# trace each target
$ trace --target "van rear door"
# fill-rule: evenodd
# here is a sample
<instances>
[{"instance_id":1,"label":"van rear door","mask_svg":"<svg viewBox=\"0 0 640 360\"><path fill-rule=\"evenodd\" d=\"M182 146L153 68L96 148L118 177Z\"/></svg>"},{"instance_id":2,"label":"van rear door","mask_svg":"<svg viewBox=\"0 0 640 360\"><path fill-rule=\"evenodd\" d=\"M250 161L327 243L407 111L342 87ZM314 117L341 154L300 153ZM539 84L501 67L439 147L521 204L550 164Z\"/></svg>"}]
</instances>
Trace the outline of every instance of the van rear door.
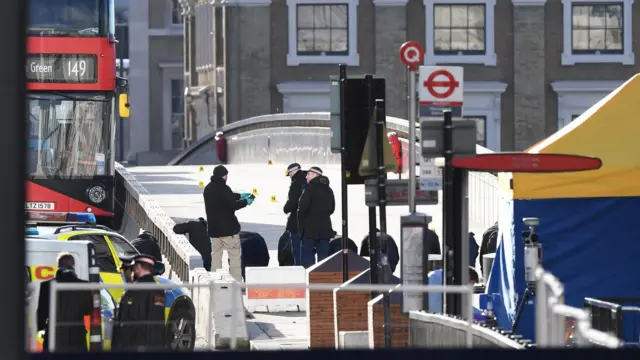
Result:
<instances>
[{"instance_id":1,"label":"van rear door","mask_svg":"<svg viewBox=\"0 0 640 360\"><path fill-rule=\"evenodd\" d=\"M36 339L36 315L39 293L40 283L54 278L57 270L57 257L62 252L70 253L74 258L76 265L75 269L77 276L81 279L94 282L99 282L99 276L91 276L91 268L97 269L97 263L95 247L91 241L82 241L66 242L54 240L38 239L26 239L26 271L29 271L31 281L29 287L27 303L27 309L28 347L29 351L33 351L37 348Z\"/></svg>"}]
</instances>

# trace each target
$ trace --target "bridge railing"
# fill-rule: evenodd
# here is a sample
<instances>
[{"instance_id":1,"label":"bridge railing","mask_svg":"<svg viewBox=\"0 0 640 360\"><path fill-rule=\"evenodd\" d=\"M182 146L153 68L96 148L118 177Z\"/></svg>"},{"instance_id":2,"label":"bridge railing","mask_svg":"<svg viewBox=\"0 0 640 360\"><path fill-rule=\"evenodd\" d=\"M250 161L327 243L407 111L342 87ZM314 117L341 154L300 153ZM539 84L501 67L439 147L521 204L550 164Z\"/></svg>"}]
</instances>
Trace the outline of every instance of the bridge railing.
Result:
<instances>
[{"instance_id":1,"label":"bridge railing","mask_svg":"<svg viewBox=\"0 0 640 360\"><path fill-rule=\"evenodd\" d=\"M538 347L566 347L570 346L581 347L589 347L594 346L610 348L622 348L623 342L614 335L594 329L591 322L591 314L589 310L569 306L564 303L564 287L560 280L540 267L536 271L536 339Z\"/></svg>"},{"instance_id":2,"label":"bridge railing","mask_svg":"<svg viewBox=\"0 0 640 360\"><path fill-rule=\"evenodd\" d=\"M472 335L473 348L501 348L519 350L523 350L529 348L529 342L512 335L493 329L478 323L473 323L470 327L466 321L443 314L428 313L420 311L412 311L409 315L409 346L413 348L417 347L434 348L456 348L465 347L465 332L470 331Z\"/></svg>"},{"instance_id":3,"label":"bridge railing","mask_svg":"<svg viewBox=\"0 0 640 360\"><path fill-rule=\"evenodd\" d=\"M116 162L116 186L115 195L118 211L117 217L132 219L142 229L150 231L158 240L163 255L168 261L171 266L171 270L181 282L185 283L189 281L189 271L203 267L201 256L183 235L176 235L173 231L175 223L164 211L142 185L121 165Z\"/></svg>"}]
</instances>

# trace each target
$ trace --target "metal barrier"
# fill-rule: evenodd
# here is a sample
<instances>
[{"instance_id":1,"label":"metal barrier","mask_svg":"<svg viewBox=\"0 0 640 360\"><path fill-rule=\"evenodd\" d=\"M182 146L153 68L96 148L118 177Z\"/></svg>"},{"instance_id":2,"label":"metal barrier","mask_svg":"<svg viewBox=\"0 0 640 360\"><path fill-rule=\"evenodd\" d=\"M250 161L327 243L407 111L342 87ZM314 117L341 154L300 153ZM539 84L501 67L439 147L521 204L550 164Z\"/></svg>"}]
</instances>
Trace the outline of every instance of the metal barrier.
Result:
<instances>
[{"instance_id":1,"label":"metal barrier","mask_svg":"<svg viewBox=\"0 0 640 360\"><path fill-rule=\"evenodd\" d=\"M618 348L622 346L622 341L615 336L592 328L591 323L591 313L587 310L568 306L564 304L564 287L560 281L550 273L546 272L539 266L536 270L536 339L538 347L562 347L573 346L582 347L599 346L609 348ZM573 321L574 325L566 326Z\"/></svg>"},{"instance_id":2,"label":"metal barrier","mask_svg":"<svg viewBox=\"0 0 640 360\"><path fill-rule=\"evenodd\" d=\"M594 329L617 336L619 338L623 338L623 306L615 303L596 299L594 298L585 298L584 303L584 308L590 311L591 315L591 325Z\"/></svg>"},{"instance_id":3,"label":"metal barrier","mask_svg":"<svg viewBox=\"0 0 640 360\"><path fill-rule=\"evenodd\" d=\"M121 216L129 216L135 220L142 229L150 231L158 240L162 252L171 266L172 270L182 283L189 282L189 271L203 267L201 255L193 247L185 236L173 233L174 222L156 202L143 186L120 164L116 162L116 180L115 195L117 206L125 213Z\"/></svg>"},{"instance_id":4,"label":"metal barrier","mask_svg":"<svg viewBox=\"0 0 640 360\"><path fill-rule=\"evenodd\" d=\"M460 347L464 342L463 337L466 331L472 334L473 348L501 348L519 350L523 350L529 347L528 341L524 341L515 336L506 334L502 332L475 323L469 326L466 321L443 314L437 314L414 311L410 313L410 347L447 348L455 348Z\"/></svg>"}]
</instances>

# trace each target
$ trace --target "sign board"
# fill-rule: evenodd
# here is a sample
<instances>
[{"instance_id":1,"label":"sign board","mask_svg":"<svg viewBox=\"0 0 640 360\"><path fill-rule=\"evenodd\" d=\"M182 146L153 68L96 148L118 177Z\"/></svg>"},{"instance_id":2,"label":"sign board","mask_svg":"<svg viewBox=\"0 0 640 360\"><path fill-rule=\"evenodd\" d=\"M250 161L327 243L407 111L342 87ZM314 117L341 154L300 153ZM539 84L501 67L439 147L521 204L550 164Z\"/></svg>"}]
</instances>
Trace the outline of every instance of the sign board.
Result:
<instances>
[{"instance_id":1,"label":"sign board","mask_svg":"<svg viewBox=\"0 0 640 360\"><path fill-rule=\"evenodd\" d=\"M97 83L97 56L89 54L28 54L26 61L26 76L27 82L40 83Z\"/></svg>"},{"instance_id":2,"label":"sign board","mask_svg":"<svg viewBox=\"0 0 640 360\"><path fill-rule=\"evenodd\" d=\"M419 113L419 117L438 117L442 115L442 110L446 109L450 109L454 118L462 116L463 94L463 67L441 66L420 66L419 71L418 89L420 106Z\"/></svg>"},{"instance_id":3,"label":"sign board","mask_svg":"<svg viewBox=\"0 0 640 360\"><path fill-rule=\"evenodd\" d=\"M386 206L406 206L408 203L408 180L398 180L395 179L386 181ZM365 205L373 207L378 205L378 190L377 179L369 179L365 181ZM425 191L420 189L416 191L416 205L434 205L438 204L438 191Z\"/></svg>"},{"instance_id":4,"label":"sign board","mask_svg":"<svg viewBox=\"0 0 640 360\"><path fill-rule=\"evenodd\" d=\"M480 154L474 157L455 159L453 161L453 166L457 168L463 168L472 171L503 172L546 173L569 172L573 172L599 169L602 165L602 161L598 158L578 155L554 154L510 153L492 153L488 154Z\"/></svg>"},{"instance_id":5,"label":"sign board","mask_svg":"<svg viewBox=\"0 0 640 360\"><path fill-rule=\"evenodd\" d=\"M442 190L442 182L443 176L441 168L436 167L435 162L435 158L423 158L421 162L420 161L419 187L420 190L429 191L437 191Z\"/></svg>"},{"instance_id":6,"label":"sign board","mask_svg":"<svg viewBox=\"0 0 640 360\"><path fill-rule=\"evenodd\" d=\"M420 144L422 156L426 158L441 157L444 155L444 121L425 119L421 119L420 125L421 131L421 142ZM453 123L453 145L454 157L467 157L476 155L476 129L477 123L473 120L455 120Z\"/></svg>"},{"instance_id":7,"label":"sign board","mask_svg":"<svg viewBox=\"0 0 640 360\"><path fill-rule=\"evenodd\" d=\"M340 153L342 148L341 133L341 123L340 119L341 109L341 103L340 82L339 78L335 76L331 76L330 81L330 117L331 139L331 153Z\"/></svg>"}]
</instances>

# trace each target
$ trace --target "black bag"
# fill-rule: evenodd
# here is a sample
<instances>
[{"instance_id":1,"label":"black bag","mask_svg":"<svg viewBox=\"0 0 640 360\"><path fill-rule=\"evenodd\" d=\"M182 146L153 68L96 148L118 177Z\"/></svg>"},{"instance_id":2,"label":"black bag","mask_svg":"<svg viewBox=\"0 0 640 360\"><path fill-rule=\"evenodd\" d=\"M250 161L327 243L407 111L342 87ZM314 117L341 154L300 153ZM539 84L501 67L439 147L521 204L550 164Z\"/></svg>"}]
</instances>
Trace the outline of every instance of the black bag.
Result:
<instances>
[{"instance_id":1,"label":"black bag","mask_svg":"<svg viewBox=\"0 0 640 360\"><path fill-rule=\"evenodd\" d=\"M290 241L289 232L285 231L281 236L278 243L278 258L279 266L294 266L294 260Z\"/></svg>"}]
</instances>

